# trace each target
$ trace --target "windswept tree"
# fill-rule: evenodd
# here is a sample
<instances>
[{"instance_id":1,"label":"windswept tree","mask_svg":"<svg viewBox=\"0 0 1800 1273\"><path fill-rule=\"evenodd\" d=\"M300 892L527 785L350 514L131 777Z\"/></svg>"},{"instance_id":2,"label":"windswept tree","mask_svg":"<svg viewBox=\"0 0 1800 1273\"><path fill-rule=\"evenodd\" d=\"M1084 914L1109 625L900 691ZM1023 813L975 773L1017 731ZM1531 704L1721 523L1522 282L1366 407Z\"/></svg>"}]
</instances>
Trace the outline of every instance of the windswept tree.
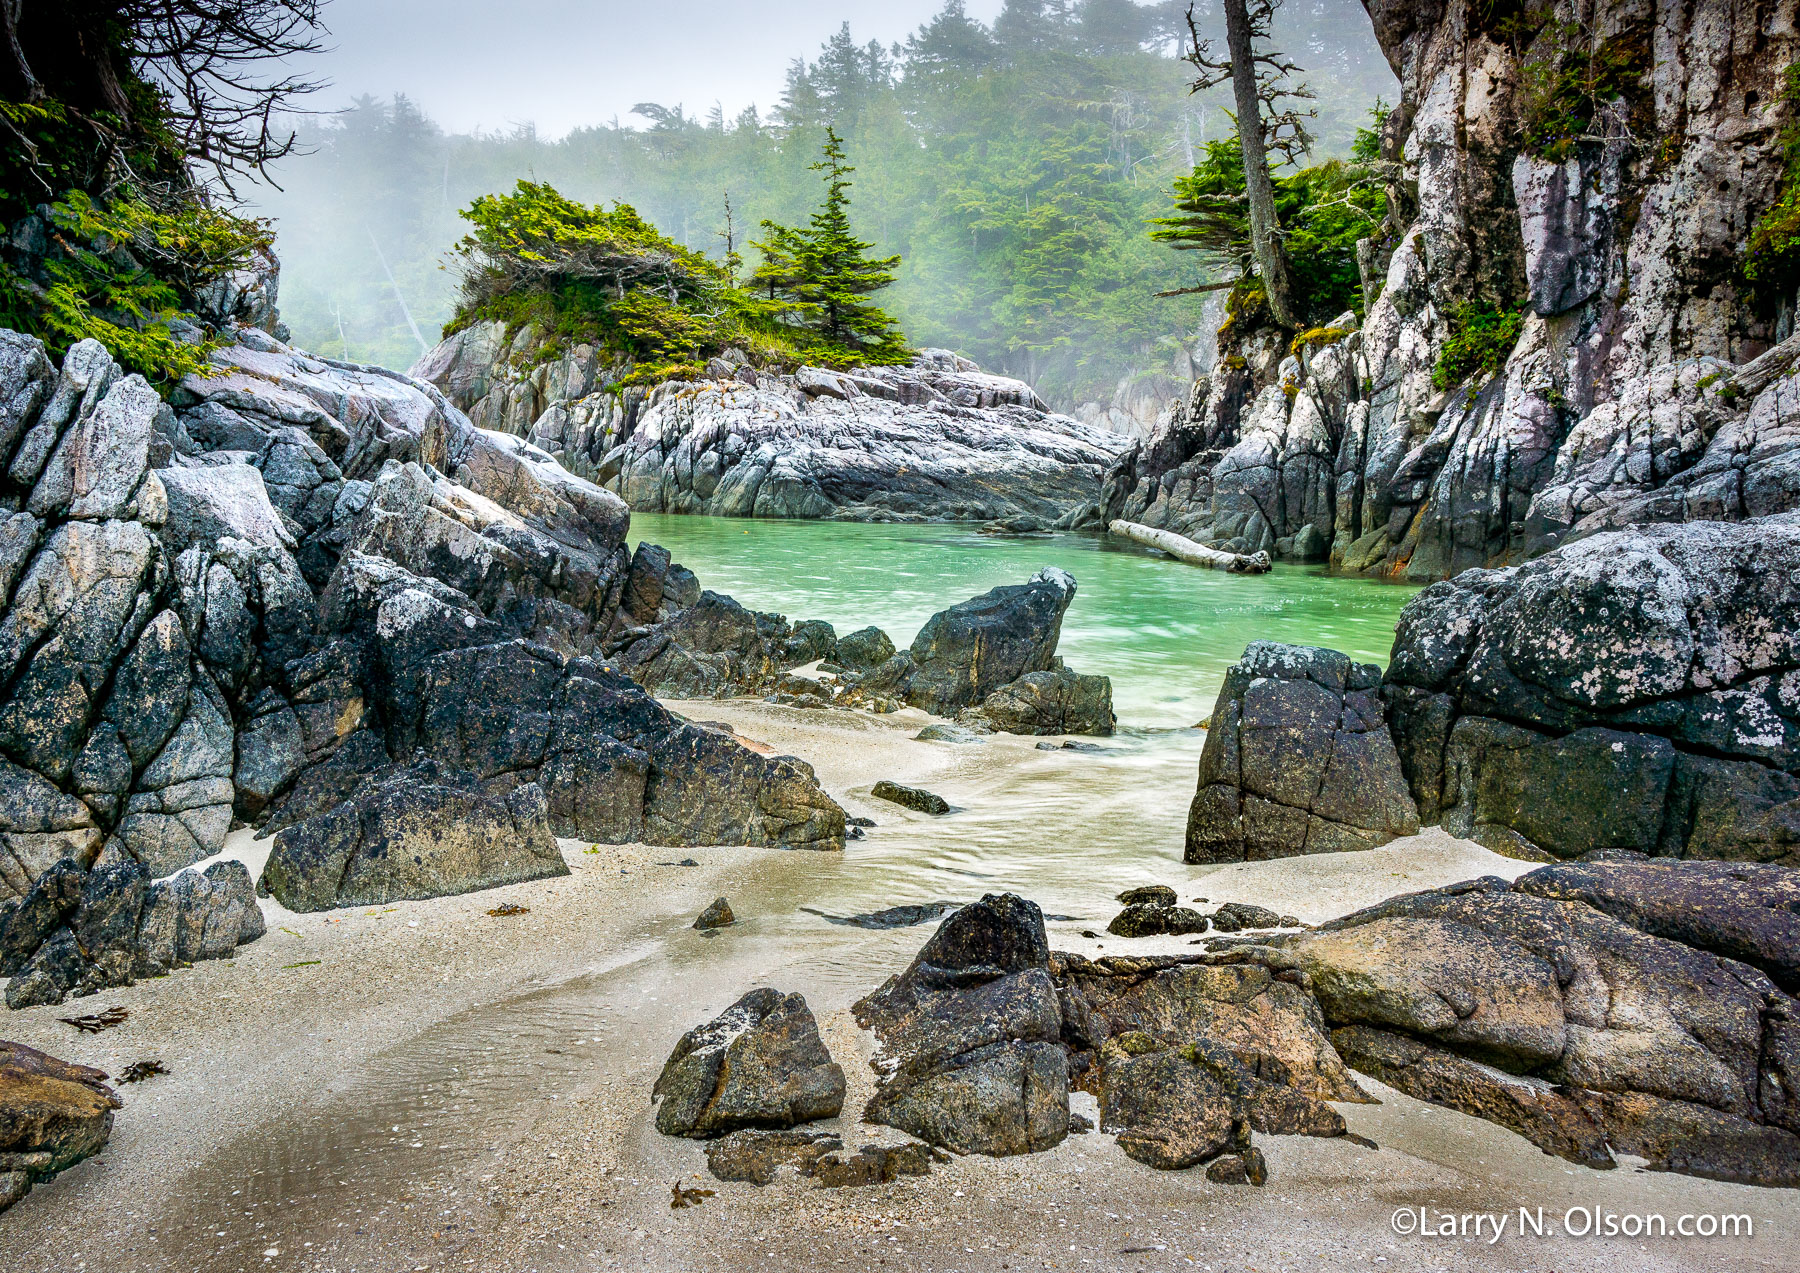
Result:
<instances>
[{"instance_id":1,"label":"windswept tree","mask_svg":"<svg viewBox=\"0 0 1800 1273\"><path fill-rule=\"evenodd\" d=\"M174 338L176 316L206 312L211 284L265 256L272 236L268 225L233 215L220 204L237 179L256 174L294 149L295 137L279 120L318 84L293 74L289 61L318 49L320 0L0 0L0 229L15 230L27 219L42 223L10 235L12 245L0 258L0 323L38 335L57 353L84 337L100 339L121 363L162 382L201 368L210 346Z\"/></svg>"},{"instance_id":2,"label":"windswept tree","mask_svg":"<svg viewBox=\"0 0 1800 1273\"><path fill-rule=\"evenodd\" d=\"M751 286L766 289L770 298L785 301L796 324L811 329L827 341L856 352L866 362L903 358L907 349L893 317L864 299L893 283L900 257L873 258L873 243L856 237L849 220L849 177L856 169L846 164L846 152L835 128L828 127L821 160L811 166L825 176L826 196L805 227L789 227L766 219L761 223L765 238L755 243L764 259L751 278Z\"/></svg>"},{"instance_id":3,"label":"windswept tree","mask_svg":"<svg viewBox=\"0 0 1800 1273\"><path fill-rule=\"evenodd\" d=\"M1296 326L1289 266L1270 168L1272 156L1280 156L1283 164L1294 164L1313 141L1305 125L1317 112L1297 110L1291 103L1313 98L1308 86L1290 81L1300 68L1270 46L1272 22L1282 0L1221 0L1226 26L1226 52L1221 57L1200 34L1192 4L1186 14L1191 43L1185 58L1202 72L1191 87L1195 94L1229 82L1234 94L1235 118L1243 167L1245 203L1253 256L1272 319L1290 330Z\"/></svg>"}]
</instances>

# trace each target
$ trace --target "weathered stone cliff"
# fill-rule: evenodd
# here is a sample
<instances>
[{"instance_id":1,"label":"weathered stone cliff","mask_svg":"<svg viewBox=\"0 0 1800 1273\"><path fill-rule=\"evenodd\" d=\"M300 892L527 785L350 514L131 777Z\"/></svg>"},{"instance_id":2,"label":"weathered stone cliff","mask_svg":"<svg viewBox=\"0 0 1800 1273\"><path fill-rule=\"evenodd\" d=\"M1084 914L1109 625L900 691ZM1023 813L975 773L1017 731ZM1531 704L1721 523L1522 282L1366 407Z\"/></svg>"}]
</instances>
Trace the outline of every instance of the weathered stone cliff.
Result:
<instances>
[{"instance_id":1,"label":"weathered stone cliff","mask_svg":"<svg viewBox=\"0 0 1800 1273\"><path fill-rule=\"evenodd\" d=\"M1377 34L1404 89L1383 136L1390 219L1365 242L1366 321L1347 316L1311 342L1260 327L1229 332L1217 362L1165 425L1110 472L1101 514L1168 527L1219 546L1330 561L1346 570L1432 581L1468 568L1524 559L1566 540L1630 522L1746 519L1800 506L1800 437L1790 348L1752 370L1743 366L1790 334L1793 299L1748 298L1739 271L1756 218L1775 201L1784 178L1781 132L1798 108L1784 82L1800 44L1792 2L1741 4L1723 0L1556 0L1542 11L1463 0L1366 0ZM1440 389L1432 374L1470 306L1523 319L1501 370Z\"/></svg>"},{"instance_id":2,"label":"weathered stone cliff","mask_svg":"<svg viewBox=\"0 0 1800 1273\"><path fill-rule=\"evenodd\" d=\"M607 634L663 620L698 599L661 555L626 552L626 506L514 436L480 430L430 386L391 372L318 359L243 327L208 375L191 377L165 400L90 340L74 346L58 369L35 339L0 331L0 913L0 967L12 1006L86 993L193 958L217 957L263 932L247 875L176 873L221 851L234 824L281 832L262 885L295 909L449 892L566 871L553 839L841 848L845 816L798 760L763 756L675 717L599 656Z\"/></svg>"},{"instance_id":3,"label":"weathered stone cliff","mask_svg":"<svg viewBox=\"0 0 1800 1273\"><path fill-rule=\"evenodd\" d=\"M518 436L556 456L568 468L621 495L633 510L742 516L900 520L983 520L1025 515L1052 521L1098 498L1101 476L1127 445L1125 437L1052 413L1024 382L982 373L972 363L943 351L923 351L913 365L836 373L806 366L793 375L771 375L729 358L713 359L707 380L612 389L624 372L589 345L544 348L530 326L508 337L502 324L485 322L456 332L413 368L414 374L435 384L478 425Z\"/></svg>"}]
</instances>

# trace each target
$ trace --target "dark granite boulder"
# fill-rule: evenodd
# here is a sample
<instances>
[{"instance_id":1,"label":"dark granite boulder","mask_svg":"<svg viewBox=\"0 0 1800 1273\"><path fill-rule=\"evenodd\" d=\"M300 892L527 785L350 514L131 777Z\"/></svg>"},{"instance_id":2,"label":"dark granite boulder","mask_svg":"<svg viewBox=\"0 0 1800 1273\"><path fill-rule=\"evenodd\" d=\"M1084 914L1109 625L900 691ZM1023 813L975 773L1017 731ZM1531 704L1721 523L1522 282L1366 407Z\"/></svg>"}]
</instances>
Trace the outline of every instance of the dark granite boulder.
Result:
<instances>
[{"instance_id":1,"label":"dark granite boulder","mask_svg":"<svg viewBox=\"0 0 1800 1273\"><path fill-rule=\"evenodd\" d=\"M684 1035L666 1062L651 1095L661 1102L656 1116L657 1131L670 1136L711 1137L744 1128L789 1128L813 1120L838 1116L845 1096L845 1078L820 1039L815 1019L801 996L763 988L749 992L718 1017Z\"/></svg>"},{"instance_id":2,"label":"dark granite boulder","mask_svg":"<svg viewBox=\"0 0 1800 1273\"><path fill-rule=\"evenodd\" d=\"M1208 918L1190 908L1152 903L1130 904L1109 923L1107 931L1115 935L1129 938L1166 935L1183 935L1205 932L1209 925Z\"/></svg>"},{"instance_id":3,"label":"dark granite boulder","mask_svg":"<svg viewBox=\"0 0 1800 1273\"><path fill-rule=\"evenodd\" d=\"M916 811L936 816L941 816L951 812L951 805L940 796L925 790L882 779L873 785L870 795Z\"/></svg>"},{"instance_id":4,"label":"dark granite boulder","mask_svg":"<svg viewBox=\"0 0 1800 1273\"><path fill-rule=\"evenodd\" d=\"M1229 1054L1203 1042L1178 1048L1163 1046L1147 1035L1128 1033L1107 1041L1100 1058L1100 1129L1117 1136L1120 1148L1130 1157L1158 1169L1178 1170L1204 1163L1229 1151L1240 1153L1250 1149L1252 1126L1240 1066Z\"/></svg>"},{"instance_id":5,"label":"dark granite boulder","mask_svg":"<svg viewBox=\"0 0 1800 1273\"><path fill-rule=\"evenodd\" d=\"M896 649L891 640L880 628L870 626L837 638L828 657L830 662L846 672L859 674L872 671L894 657Z\"/></svg>"},{"instance_id":6,"label":"dark granite boulder","mask_svg":"<svg viewBox=\"0 0 1800 1273\"><path fill-rule=\"evenodd\" d=\"M442 896L568 873L549 826L545 796L535 784L520 785L503 797L484 792L474 775L427 760L375 773L343 804L278 832L261 882L287 908L303 912Z\"/></svg>"},{"instance_id":7,"label":"dark granite boulder","mask_svg":"<svg viewBox=\"0 0 1800 1273\"><path fill-rule=\"evenodd\" d=\"M906 970L853 1006L859 1024L874 1031L880 1046L879 1087L864 1116L957 1152L1002 1155L1035 1152L1059 1143L1068 1131L1068 1076L1066 1055L1060 1045L1061 1018L1041 912L1032 902L1010 895L988 895L948 916Z\"/></svg>"},{"instance_id":8,"label":"dark granite boulder","mask_svg":"<svg viewBox=\"0 0 1800 1273\"><path fill-rule=\"evenodd\" d=\"M1003 586L931 616L909 648L912 670L906 679L903 696L908 703L937 715L948 715L981 704L990 694L1028 674L1051 669L1063 617L1076 592L1076 581L1061 569L1046 568L1024 585Z\"/></svg>"},{"instance_id":9,"label":"dark granite boulder","mask_svg":"<svg viewBox=\"0 0 1800 1273\"><path fill-rule=\"evenodd\" d=\"M1401 761L1424 818L1506 853L1568 859L1610 849L1672 857L1750 860L1794 864L1800 848L1800 598L1800 515L1789 514L1736 524L1653 525L1596 535L1509 570L1472 570L1420 593L1402 613L1384 692Z\"/></svg>"},{"instance_id":10,"label":"dark granite boulder","mask_svg":"<svg viewBox=\"0 0 1800 1273\"><path fill-rule=\"evenodd\" d=\"M1196 793L1189 813L1185 858L1190 863L1242 861L1374 847L1419 829L1418 815L1385 720L1376 667L1356 664L1333 650L1255 642L1227 676L1207 732Z\"/></svg>"}]
</instances>

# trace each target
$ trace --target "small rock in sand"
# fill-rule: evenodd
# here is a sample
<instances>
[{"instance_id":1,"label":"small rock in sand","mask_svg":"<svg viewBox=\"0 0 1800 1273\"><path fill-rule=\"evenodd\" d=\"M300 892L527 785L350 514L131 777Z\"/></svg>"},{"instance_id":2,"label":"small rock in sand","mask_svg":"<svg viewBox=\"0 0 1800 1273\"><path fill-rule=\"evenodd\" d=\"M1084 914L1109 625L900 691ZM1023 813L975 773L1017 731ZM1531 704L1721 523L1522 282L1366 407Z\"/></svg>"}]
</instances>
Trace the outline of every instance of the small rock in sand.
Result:
<instances>
[{"instance_id":1,"label":"small rock in sand","mask_svg":"<svg viewBox=\"0 0 1800 1273\"><path fill-rule=\"evenodd\" d=\"M735 923L735 916L726 897L720 897L707 907L695 921L693 927L701 930L721 928Z\"/></svg>"},{"instance_id":2,"label":"small rock in sand","mask_svg":"<svg viewBox=\"0 0 1800 1273\"><path fill-rule=\"evenodd\" d=\"M1162 906L1174 906L1178 899L1174 889L1160 884L1129 889L1117 895L1116 900L1127 906L1143 904Z\"/></svg>"}]
</instances>

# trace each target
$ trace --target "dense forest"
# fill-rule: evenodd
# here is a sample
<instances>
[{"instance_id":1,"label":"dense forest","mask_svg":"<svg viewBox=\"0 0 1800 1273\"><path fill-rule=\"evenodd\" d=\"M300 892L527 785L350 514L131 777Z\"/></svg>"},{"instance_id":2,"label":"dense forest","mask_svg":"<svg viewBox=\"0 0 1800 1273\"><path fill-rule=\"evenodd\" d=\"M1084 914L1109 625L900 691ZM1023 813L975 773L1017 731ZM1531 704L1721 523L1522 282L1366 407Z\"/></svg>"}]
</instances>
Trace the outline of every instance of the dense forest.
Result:
<instances>
[{"instance_id":1,"label":"dense forest","mask_svg":"<svg viewBox=\"0 0 1800 1273\"><path fill-rule=\"evenodd\" d=\"M308 118L300 126L307 155L287 161L259 202L277 220L284 266L282 310L299 344L355 360L407 366L435 340L454 307L457 278L443 267L447 251L469 228L458 211L527 177L584 203L625 202L677 243L721 260L735 250L752 269L759 221L802 222L818 197L817 159L828 126L836 128L855 167L852 214L857 232L901 261L896 282L880 298L914 344L954 346L991 368L1023 377L1061 406L1110 396L1123 376L1185 371L1202 299L1155 296L1197 282L1203 262L1150 240L1147 223L1174 210L1173 185L1232 127L1224 91L1189 95L1195 69L1179 58L1189 34L1184 1L1137 6L1126 0L1009 0L991 26L969 18L960 0L953 0L902 44L859 43L848 23L811 57L793 61L780 102L728 116L717 106L641 103L631 124L616 119L548 140L528 126L501 134L447 135L405 98L360 97L345 112ZM1316 157L1346 153L1377 99L1395 93L1359 0L1290 0L1279 15L1277 37L1317 93ZM1199 0L1193 16L1203 35L1222 25L1214 0Z\"/></svg>"}]
</instances>

